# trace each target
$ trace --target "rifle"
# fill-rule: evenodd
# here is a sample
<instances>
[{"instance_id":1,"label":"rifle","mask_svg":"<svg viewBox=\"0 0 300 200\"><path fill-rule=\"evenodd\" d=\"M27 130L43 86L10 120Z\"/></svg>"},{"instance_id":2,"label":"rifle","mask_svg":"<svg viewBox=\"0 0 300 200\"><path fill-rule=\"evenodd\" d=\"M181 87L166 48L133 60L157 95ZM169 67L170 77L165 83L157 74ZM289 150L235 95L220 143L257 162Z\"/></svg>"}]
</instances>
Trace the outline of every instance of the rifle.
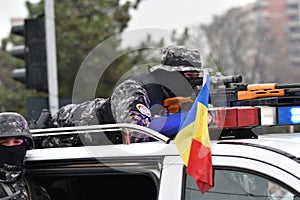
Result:
<instances>
[{"instance_id":1,"label":"rifle","mask_svg":"<svg viewBox=\"0 0 300 200\"><path fill-rule=\"evenodd\" d=\"M270 98L272 98L272 105L281 102L285 101L285 103L292 102L293 98L300 97L300 84L296 83L292 84L287 84L265 83L259 84L235 84L232 88L219 89L212 91L210 95L216 101L215 104L217 106L224 106L224 100L222 105L221 100L226 98L227 104L226 106L247 105L256 105L261 104L270 105ZM256 100L256 101L251 102L251 100ZM261 99L258 101L255 99ZM281 97L282 99L277 99ZM262 104L262 100L264 101Z\"/></svg>"},{"instance_id":2,"label":"rifle","mask_svg":"<svg viewBox=\"0 0 300 200\"><path fill-rule=\"evenodd\" d=\"M212 86L216 89L217 88L230 88L231 86L231 84L238 83L242 82L242 76L240 75L235 75L223 76L219 71L215 76L211 76L210 78L210 82ZM191 85L195 85L199 87L201 87L203 83L203 77L197 77L199 78L191 79L191 81L190 79ZM200 89L197 88L195 90L197 95L200 90Z\"/></svg>"},{"instance_id":3,"label":"rifle","mask_svg":"<svg viewBox=\"0 0 300 200\"><path fill-rule=\"evenodd\" d=\"M222 73L218 73L214 76L211 76L210 81L211 85L215 88L228 88L230 87L232 83L238 83L242 82L242 76L240 75L236 75L224 76L220 74ZM163 105L168 113L174 113L179 112L182 107L182 104L191 103L193 103L195 97L173 97L164 100ZM197 77L199 78L190 79L191 85L195 85L197 86L193 89L195 90L195 94L198 95L199 92L203 83L203 77Z\"/></svg>"},{"instance_id":4,"label":"rifle","mask_svg":"<svg viewBox=\"0 0 300 200\"><path fill-rule=\"evenodd\" d=\"M300 84L285 84L267 83L264 83L260 84L242 84L236 85L238 91L238 100L247 100L259 98L273 97L294 96L299 95L300 93Z\"/></svg>"}]
</instances>

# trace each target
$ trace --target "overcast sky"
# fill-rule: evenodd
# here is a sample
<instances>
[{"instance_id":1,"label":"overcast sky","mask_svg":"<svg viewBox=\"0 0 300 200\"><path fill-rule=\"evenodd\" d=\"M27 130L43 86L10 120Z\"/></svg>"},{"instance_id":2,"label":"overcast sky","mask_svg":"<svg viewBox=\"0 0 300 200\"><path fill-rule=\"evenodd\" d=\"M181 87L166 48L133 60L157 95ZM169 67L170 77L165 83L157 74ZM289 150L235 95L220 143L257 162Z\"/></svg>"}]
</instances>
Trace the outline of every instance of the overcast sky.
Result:
<instances>
[{"instance_id":1,"label":"overcast sky","mask_svg":"<svg viewBox=\"0 0 300 200\"><path fill-rule=\"evenodd\" d=\"M133 30L141 28L152 28L175 29L182 30L186 26L210 22L212 15L221 14L231 8L248 4L255 1L253 0L143 0L138 9L139 10L131 11L132 19L127 30ZM25 7L25 0L9 0L1 2L0 11L0 23L1 27L0 32L0 38L7 37L11 29L10 18L26 17L27 13ZM36 2L40 0L29 0L32 2Z\"/></svg>"}]
</instances>

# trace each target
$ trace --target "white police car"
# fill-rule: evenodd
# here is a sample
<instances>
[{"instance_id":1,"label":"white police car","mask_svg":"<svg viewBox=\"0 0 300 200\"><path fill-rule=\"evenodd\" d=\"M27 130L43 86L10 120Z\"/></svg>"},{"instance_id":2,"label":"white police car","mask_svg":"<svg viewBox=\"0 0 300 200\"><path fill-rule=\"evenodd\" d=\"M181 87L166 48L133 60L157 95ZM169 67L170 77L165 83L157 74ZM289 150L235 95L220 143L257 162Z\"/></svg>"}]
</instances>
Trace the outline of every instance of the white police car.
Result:
<instances>
[{"instance_id":1,"label":"white police car","mask_svg":"<svg viewBox=\"0 0 300 200\"><path fill-rule=\"evenodd\" d=\"M232 108L212 109L211 138L216 137L212 134L217 133L222 124L226 131L218 139L211 142L212 156L214 175L214 187L205 194L201 194L196 185L194 179L186 175L185 168L174 143L167 138L153 131L143 127L125 124L49 129L31 130L35 138L46 136L51 137L73 134L101 134L113 131L123 131L125 136L128 130L141 131L159 140L154 142L127 144L121 144L63 147L58 147L30 150L27 155L26 174L46 188L52 199L90 200L103 199L143 199L174 200L219 199L296 199L300 199L300 134L278 134L255 136L249 127L259 126L263 123L271 124L280 121L278 114L269 112L278 112L266 107L248 107L246 108ZM224 109L231 109L224 118ZM293 113L289 119L296 120ZM246 122L244 115L248 115ZM254 119L261 116L260 120ZM249 120L251 114L253 120ZM253 124L255 120L259 124ZM263 117L270 117L264 120Z\"/></svg>"}]
</instances>

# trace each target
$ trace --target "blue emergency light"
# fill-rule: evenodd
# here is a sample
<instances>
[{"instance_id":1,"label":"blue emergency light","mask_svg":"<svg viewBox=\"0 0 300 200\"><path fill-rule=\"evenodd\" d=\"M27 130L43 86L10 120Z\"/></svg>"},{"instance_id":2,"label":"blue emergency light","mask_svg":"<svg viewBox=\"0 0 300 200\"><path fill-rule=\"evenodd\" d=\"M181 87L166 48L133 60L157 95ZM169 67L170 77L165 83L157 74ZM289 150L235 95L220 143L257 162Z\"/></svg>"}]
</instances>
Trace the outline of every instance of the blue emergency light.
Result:
<instances>
[{"instance_id":1,"label":"blue emergency light","mask_svg":"<svg viewBox=\"0 0 300 200\"><path fill-rule=\"evenodd\" d=\"M292 106L288 107L278 107L278 125L291 125L300 124L300 106Z\"/></svg>"}]
</instances>

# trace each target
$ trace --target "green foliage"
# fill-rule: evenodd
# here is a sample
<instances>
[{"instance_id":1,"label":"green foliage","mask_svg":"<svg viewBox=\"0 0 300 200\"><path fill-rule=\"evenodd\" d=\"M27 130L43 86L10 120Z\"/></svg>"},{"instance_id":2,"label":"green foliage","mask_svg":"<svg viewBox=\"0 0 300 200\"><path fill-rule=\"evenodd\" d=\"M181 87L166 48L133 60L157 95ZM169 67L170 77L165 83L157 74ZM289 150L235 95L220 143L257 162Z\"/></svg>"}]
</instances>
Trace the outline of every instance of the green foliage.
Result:
<instances>
[{"instance_id":1,"label":"green foliage","mask_svg":"<svg viewBox=\"0 0 300 200\"><path fill-rule=\"evenodd\" d=\"M99 0L95 1L89 0L80 0L76 1L70 0L55 1L55 19L58 69L60 97L71 97L75 77L81 64L90 51L100 43L110 37L123 31L130 19L129 10L137 8L140 1L137 1L133 4L127 2L121 5L119 0L113 0L107 1ZM27 90L24 85L13 80L11 76L13 69L24 67L24 62L16 58L12 57L10 53L6 51L7 44L11 44L15 46L24 44L24 40L21 36L11 35L2 41L0 53L0 96L0 111L16 111L25 114L26 98L29 96L45 96L46 94L36 92L32 90ZM131 67L131 62L123 62L128 58L123 58L114 64L118 66L110 71L104 82L104 90L98 94L105 95L111 89L112 83L116 82L118 76ZM44 14L44 1L34 4L26 1L26 5L29 12L29 18ZM116 39L112 42L113 53L117 51L120 41Z\"/></svg>"},{"instance_id":2,"label":"green foliage","mask_svg":"<svg viewBox=\"0 0 300 200\"><path fill-rule=\"evenodd\" d=\"M153 65L160 63L161 52L161 48L164 47L164 40L162 39L157 42L152 40L151 35L148 35L145 41L143 41L136 47L134 51L130 48L119 50L118 52L121 56L112 62L100 80L101 85L97 89L98 93L97 94L101 97L108 97L111 93L115 84L119 81L131 75L148 71L148 66ZM157 49L150 48L148 47L157 47Z\"/></svg>"},{"instance_id":3,"label":"green foliage","mask_svg":"<svg viewBox=\"0 0 300 200\"><path fill-rule=\"evenodd\" d=\"M160 48L164 47L164 39L157 42L153 41L150 35L133 51L130 48L126 49L120 49L121 39L117 37L111 37L124 31L130 19L130 10L137 8L141 0L137 0L134 3L126 2L121 5L120 0L112 0L108 1L98 0L94 1L90 0L65 0L63 1L55 1L55 18L56 40L57 59L59 86L59 96L68 98L72 97L74 81L80 68L84 64L91 65L91 73L87 74L83 83L88 83L96 75L92 72L98 68L106 68L104 60L109 59L111 55L119 55L109 66L100 80L97 88L96 97L108 97L117 82L126 75L147 70L148 66L160 63L160 59L161 55ZM3 98L0 98L0 111L13 110L25 114L26 98L29 96L45 96L48 94L42 93L38 93L32 90L27 90L24 85L15 81L11 77L11 73L13 69L24 67L24 62L11 56L10 53L5 51L7 44L17 45L24 44L23 38L12 34L8 38L2 41L2 51L0 51L0 93ZM29 18L44 14L44 2L43 0L35 5L27 1L26 5L29 12ZM173 41L183 44L186 39L188 34L187 28L183 35L176 38L174 33ZM110 43L108 48L101 52L97 52L97 45L101 44L109 39ZM92 53L100 56L94 56L87 63L85 59ZM159 47L154 50L146 47Z\"/></svg>"},{"instance_id":4,"label":"green foliage","mask_svg":"<svg viewBox=\"0 0 300 200\"><path fill-rule=\"evenodd\" d=\"M55 1L55 14L57 59L60 97L70 97L72 93L74 81L79 68L86 57L98 44L112 36L121 32L126 28L130 19L129 10L133 8L137 8L138 2L134 4L127 2L121 5L119 0L113 0L107 1L99 0L95 1L89 0L81 0L77 1L67 0L62 1ZM106 92L120 72L125 70L120 68L127 68L131 67L123 65L110 72L106 78L109 80L104 81L104 85ZM39 4L34 4L26 3L31 17L43 13L43 0ZM112 45L115 52L120 42L120 41L116 39ZM97 95L104 95L103 93Z\"/></svg>"},{"instance_id":5,"label":"green foliage","mask_svg":"<svg viewBox=\"0 0 300 200\"><path fill-rule=\"evenodd\" d=\"M12 71L16 65L18 67L23 67L24 63L20 60L12 57L9 52L0 51L0 64L1 68L0 79L0 112L9 111L19 112L20 113L25 116L26 110L25 108L27 95L28 96L36 94L36 92L28 90L26 90L24 85L13 80L11 76Z\"/></svg>"}]
</instances>

